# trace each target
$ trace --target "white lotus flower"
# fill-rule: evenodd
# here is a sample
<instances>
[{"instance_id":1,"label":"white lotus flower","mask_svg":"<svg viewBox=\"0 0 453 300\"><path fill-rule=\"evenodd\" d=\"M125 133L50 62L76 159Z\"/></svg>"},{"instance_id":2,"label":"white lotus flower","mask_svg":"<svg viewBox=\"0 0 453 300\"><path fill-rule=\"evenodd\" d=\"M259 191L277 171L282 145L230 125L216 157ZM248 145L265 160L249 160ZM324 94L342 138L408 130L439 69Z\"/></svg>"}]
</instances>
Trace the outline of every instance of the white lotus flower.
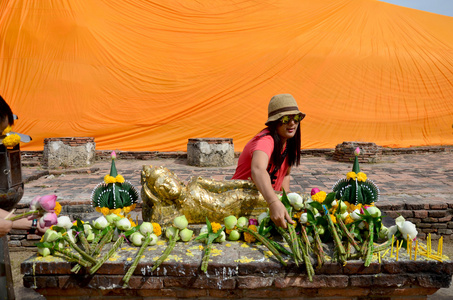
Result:
<instances>
[{"instance_id":1,"label":"white lotus flower","mask_svg":"<svg viewBox=\"0 0 453 300\"><path fill-rule=\"evenodd\" d=\"M387 238L389 239L393 238L391 237L396 234L398 230L398 226L396 225L394 225L389 228L388 229Z\"/></svg>"},{"instance_id":2,"label":"white lotus flower","mask_svg":"<svg viewBox=\"0 0 453 300\"><path fill-rule=\"evenodd\" d=\"M90 235L92 233L93 229L91 225L87 223L84 223L83 226L84 232L86 236Z\"/></svg>"},{"instance_id":3,"label":"white lotus flower","mask_svg":"<svg viewBox=\"0 0 453 300\"><path fill-rule=\"evenodd\" d=\"M248 226L248 218L244 217L240 217L237 222L237 226L240 227Z\"/></svg>"},{"instance_id":4,"label":"white lotus flower","mask_svg":"<svg viewBox=\"0 0 453 300\"><path fill-rule=\"evenodd\" d=\"M241 236L238 230L232 230L229 235L228 238L228 239L232 241L236 241L240 239Z\"/></svg>"},{"instance_id":5,"label":"white lotus flower","mask_svg":"<svg viewBox=\"0 0 453 300\"><path fill-rule=\"evenodd\" d=\"M339 206L338 208L340 212L340 214L342 214L347 211L347 205L343 202L345 201L339 201Z\"/></svg>"},{"instance_id":6,"label":"white lotus flower","mask_svg":"<svg viewBox=\"0 0 453 300\"><path fill-rule=\"evenodd\" d=\"M413 240L414 239L417 237L418 233L415 224L409 221L405 221L401 226L398 226L398 228L402 235L404 239L407 239L408 234L409 235L409 239Z\"/></svg>"},{"instance_id":7,"label":"white lotus flower","mask_svg":"<svg viewBox=\"0 0 453 300\"><path fill-rule=\"evenodd\" d=\"M73 225L73 224L68 216L61 216L57 218L57 222L56 226L61 227L66 229L70 229Z\"/></svg>"},{"instance_id":8,"label":"white lotus flower","mask_svg":"<svg viewBox=\"0 0 453 300\"><path fill-rule=\"evenodd\" d=\"M73 241L74 245L77 241L76 234L75 236L74 231L73 229L69 229L68 231L67 229L67 233L68 237L72 243Z\"/></svg>"},{"instance_id":9,"label":"white lotus flower","mask_svg":"<svg viewBox=\"0 0 453 300\"><path fill-rule=\"evenodd\" d=\"M299 210L303 208L304 206L303 200L301 196L297 193L291 193L287 194L288 199L290 203L294 208L294 209Z\"/></svg>"},{"instance_id":10,"label":"white lotus flower","mask_svg":"<svg viewBox=\"0 0 453 300\"><path fill-rule=\"evenodd\" d=\"M115 223L121 219L121 217L117 215L112 213L113 214L106 215L105 217L110 224L114 224Z\"/></svg>"},{"instance_id":11,"label":"white lotus flower","mask_svg":"<svg viewBox=\"0 0 453 300\"><path fill-rule=\"evenodd\" d=\"M389 233L389 228L388 228L382 224L381 223L381 227L378 235L378 238L383 239L387 237Z\"/></svg>"},{"instance_id":12,"label":"white lotus flower","mask_svg":"<svg viewBox=\"0 0 453 300\"><path fill-rule=\"evenodd\" d=\"M101 230L108 226L109 222L106 217L102 216L99 216L93 223L95 228Z\"/></svg>"},{"instance_id":13,"label":"white lotus flower","mask_svg":"<svg viewBox=\"0 0 453 300\"><path fill-rule=\"evenodd\" d=\"M360 219L363 218L359 215L360 213L361 212L357 209L354 210L354 211L350 213L351 218L355 221Z\"/></svg>"},{"instance_id":14,"label":"white lotus flower","mask_svg":"<svg viewBox=\"0 0 453 300\"><path fill-rule=\"evenodd\" d=\"M145 236L148 234L146 233L153 233L153 226L151 222L143 222L140 226L140 228L139 229L141 234Z\"/></svg>"},{"instance_id":15,"label":"white lotus flower","mask_svg":"<svg viewBox=\"0 0 453 300\"><path fill-rule=\"evenodd\" d=\"M42 247L44 248L38 247L38 252L41 256L45 257L51 254L50 249L48 248Z\"/></svg>"},{"instance_id":16,"label":"white lotus flower","mask_svg":"<svg viewBox=\"0 0 453 300\"><path fill-rule=\"evenodd\" d=\"M140 232L135 232L130 235L129 239L134 245L138 247L142 245L145 238Z\"/></svg>"},{"instance_id":17,"label":"white lotus flower","mask_svg":"<svg viewBox=\"0 0 453 300\"><path fill-rule=\"evenodd\" d=\"M187 242L191 240L189 239L191 239L193 235L193 231L188 229L189 228L183 228L185 229L181 230L179 234L182 240L182 241Z\"/></svg>"},{"instance_id":18,"label":"white lotus flower","mask_svg":"<svg viewBox=\"0 0 453 300\"><path fill-rule=\"evenodd\" d=\"M224 242L226 240L226 236L225 231L222 231L220 235L216 240L215 238L215 242L220 243Z\"/></svg>"},{"instance_id":19,"label":"white lotus flower","mask_svg":"<svg viewBox=\"0 0 453 300\"><path fill-rule=\"evenodd\" d=\"M300 221L301 224L306 224L308 221L308 214L306 213L302 213L299 221Z\"/></svg>"},{"instance_id":20,"label":"white lotus flower","mask_svg":"<svg viewBox=\"0 0 453 300\"><path fill-rule=\"evenodd\" d=\"M347 219L345 218L350 214L346 211L340 215L341 219L343 220Z\"/></svg>"},{"instance_id":21,"label":"white lotus flower","mask_svg":"<svg viewBox=\"0 0 453 300\"><path fill-rule=\"evenodd\" d=\"M119 230L126 231L130 230L132 227L132 225L129 219L125 218L123 218L116 222L116 226Z\"/></svg>"},{"instance_id":22,"label":"white lotus flower","mask_svg":"<svg viewBox=\"0 0 453 300\"><path fill-rule=\"evenodd\" d=\"M153 246L157 244L158 240L158 238L156 234L151 234L150 236L151 240L149 244L151 246Z\"/></svg>"},{"instance_id":23,"label":"white lotus flower","mask_svg":"<svg viewBox=\"0 0 453 300\"><path fill-rule=\"evenodd\" d=\"M401 227L405 221L405 218L404 217L400 215L400 216L395 219L395 222L398 227Z\"/></svg>"},{"instance_id":24,"label":"white lotus flower","mask_svg":"<svg viewBox=\"0 0 453 300\"><path fill-rule=\"evenodd\" d=\"M188 222L185 216L186 215L181 215L183 216L176 217L173 222L173 225L181 230L185 229L188 225Z\"/></svg>"},{"instance_id":25,"label":"white lotus flower","mask_svg":"<svg viewBox=\"0 0 453 300\"><path fill-rule=\"evenodd\" d=\"M51 243L60 238L61 238L61 234L53 230L49 229L48 228L43 237L43 242L47 242Z\"/></svg>"},{"instance_id":26,"label":"white lotus flower","mask_svg":"<svg viewBox=\"0 0 453 300\"><path fill-rule=\"evenodd\" d=\"M175 235L177 228L172 226L171 227L167 227L165 231L165 232L167 239L171 239L169 238L175 236Z\"/></svg>"},{"instance_id":27,"label":"white lotus flower","mask_svg":"<svg viewBox=\"0 0 453 300\"><path fill-rule=\"evenodd\" d=\"M261 222L265 219L269 217L269 213L267 211L262 213L258 216L258 218L257 219L259 224L261 224ZM231 229L230 227L229 229Z\"/></svg>"},{"instance_id":28,"label":"white lotus flower","mask_svg":"<svg viewBox=\"0 0 453 300\"><path fill-rule=\"evenodd\" d=\"M381 216L381 212L378 208L374 206L369 206L371 207L367 207L366 210L373 218L376 218Z\"/></svg>"},{"instance_id":29,"label":"white lotus flower","mask_svg":"<svg viewBox=\"0 0 453 300\"><path fill-rule=\"evenodd\" d=\"M236 217L232 215L231 215L224 218L224 224L226 229L232 229L236 226L237 222L238 221Z\"/></svg>"}]
</instances>

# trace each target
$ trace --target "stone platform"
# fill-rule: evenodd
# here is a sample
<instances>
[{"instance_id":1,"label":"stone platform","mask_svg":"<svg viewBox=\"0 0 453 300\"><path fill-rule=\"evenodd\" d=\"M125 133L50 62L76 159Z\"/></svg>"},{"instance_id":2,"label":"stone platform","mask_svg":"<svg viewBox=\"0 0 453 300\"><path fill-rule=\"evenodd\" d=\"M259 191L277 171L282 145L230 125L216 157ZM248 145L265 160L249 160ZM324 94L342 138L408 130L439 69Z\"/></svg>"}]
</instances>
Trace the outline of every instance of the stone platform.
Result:
<instances>
[{"instance_id":1,"label":"stone platform","mask_svg":"<svg viewBox=\"0 0 453 300\"><path fill-rule=\"evenodd\" d=\"M73 265L60 258L51 256L44 258L34 256L23 262L21 266L24 277L24 286L34 289L48 299L136 299L174 299L181 298L204 299L229 298L242 299L423 299L439 290L450 286L453 270L453 262L425 261L421 256L415 261L402 259L402 252L399 261L387 256L380 264L376 261L368 267L364 267L362 260L348 261L345 265L331 262L316 270L312 283L308 279L304 266L298 267L290 260L285 268L264 246L252 245L241 242L228 242L214 245L211 255L207 275L200 270L203 253L200 243L191 241L187 243L179 242L169 257L155 272L150 272L154 262L164 250L167 244L162 242L147 248L126 289L122 288L122 279L139 249L124 242L120 249L91 277L83 269L76 275L70 272Z\"/></svg>"}]
</instances>

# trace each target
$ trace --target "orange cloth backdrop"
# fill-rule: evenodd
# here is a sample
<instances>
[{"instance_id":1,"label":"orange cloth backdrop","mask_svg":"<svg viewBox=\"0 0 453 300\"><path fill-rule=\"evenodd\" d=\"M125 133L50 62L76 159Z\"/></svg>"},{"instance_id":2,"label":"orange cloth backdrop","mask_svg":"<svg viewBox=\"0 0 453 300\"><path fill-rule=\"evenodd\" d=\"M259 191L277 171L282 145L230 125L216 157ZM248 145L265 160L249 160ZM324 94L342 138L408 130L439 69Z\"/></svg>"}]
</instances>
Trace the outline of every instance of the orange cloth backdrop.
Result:
<instances>
[{"instance_id":1,"label":"orange cloth backdrop","mask_svg":"<svg viewBox=\"0 0 453 300\"><path fill-rule=\"evenodd\" d=\"M32 136L33 142L21 145L23 150L42 150L44 137L94 136L97 149L132 151L185 151L188 138L213 137L232 137L236 151L241 151L248 140L264 127L269 99L276 93L292 93L307 116L302 125L302 148L332 148L344 141L364 141L392 147L406 147L418 145L453 145L453 18L397 6L375 0L214 0L204 1L182 0L38 0L0 0L0 93L19 117L13 130Z\"/></svg>"}]
</instances>

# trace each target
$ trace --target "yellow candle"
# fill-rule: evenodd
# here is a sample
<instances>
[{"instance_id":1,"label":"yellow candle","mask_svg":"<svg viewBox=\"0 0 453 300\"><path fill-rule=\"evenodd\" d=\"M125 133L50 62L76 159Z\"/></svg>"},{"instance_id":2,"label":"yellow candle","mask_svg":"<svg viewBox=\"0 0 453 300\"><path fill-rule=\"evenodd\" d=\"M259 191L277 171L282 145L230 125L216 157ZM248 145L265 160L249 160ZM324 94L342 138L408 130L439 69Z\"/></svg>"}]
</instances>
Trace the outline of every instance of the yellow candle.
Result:
<instances>
[{"instance_id":1,"label":"yellow candle","mask_svg":"<svg viewBox=\"0 0 453 300\"><path fill-rule=\"evenodd\" d=\"M379 264L381 264L381 253L379 250L378 255Z\"/></svg>"},{"instance_id":2,"label":"yellow candle","mask_svg":"<svg viewBox=\"0 0 453 300\"><path fill-rule=\"evenodd\" d=\"M391 252L390 257L393 257L393 253L394 241L394 235L392 235L392 239Z\"/></svg>"},{"instance_id":3,"label":"yellow candle","mask_svg":"<svg viewBox=\"0 0 453 300\"><path fill-rule=\"evenodd\" d=\"M407 242L408 246L407 244L407 247L409 258L409 260L411 260L412 252L412 240L408 239Z\"/></svg>"},{"instance_id":4,"label":"yellow candle","mask_svg":"<svg viewBox=\"0 0 453 300\"><path fill-rule=\"evenodd\" d=\"M440 237L439 241L438 242L438 247L437 254L441 256L442 258L442 247L443 237Z\"/></svg>"},{"instance_id":5,"label":"yellow candle","mask_svg":"<svg viewBox=\"0 0 453 300\"><path fill-rule=\"evenodd\" d=\"M382 258L386 257L385 256L389 251L389 249L388 249L383 253Z\"/></svg>"},{"instance_id":6,"label":"yellow candle","mask_svg":"<svg viewBox=\"0 0 453 300\"><path fill-rule=\"evenodd\" d=\"M427 247L427 251L428 257L431 253L431 235L430 232L428 236Z\"/></svg>"},{"instance_id":7,"label":"yellow candle","mask_svg":"<svg viewBox=\"0 0 453 300\"><path fill-rule=\"evenodd\" d=\"M417 258L418 244L418 240L416 240L415 251L414 256L414 260L418 259Z\"/></svg>"},{"instance_id":8,"label":"yellow candle","mask_svg":"<svg viewBox=\"0 0 453 300\"><path fill-rule=\"evenodd\" d=\"M396 244L396 261L398 261L399 253L399 242L397 239Z\"/></svg>"}]
</instances>

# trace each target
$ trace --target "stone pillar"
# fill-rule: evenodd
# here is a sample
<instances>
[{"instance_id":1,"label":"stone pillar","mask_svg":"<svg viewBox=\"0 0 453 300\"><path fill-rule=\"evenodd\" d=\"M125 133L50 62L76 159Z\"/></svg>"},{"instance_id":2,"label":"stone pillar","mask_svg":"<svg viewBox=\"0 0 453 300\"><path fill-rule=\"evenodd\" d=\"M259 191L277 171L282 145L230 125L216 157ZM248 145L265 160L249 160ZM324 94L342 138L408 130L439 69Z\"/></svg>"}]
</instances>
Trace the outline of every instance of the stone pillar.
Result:
<instances>
[{"instance_id":1,"label":"stone pillar","mask_svg":"<svg viewBox=\"0 0 453 300\"><path fill-rule=\"evenodd\" d=\"M194 166L206 167L207 166L230 166L234 164L234 149L233 140L230 138L194 138L188 140L187 149L187 156L188 164Z\"/></svg>"},{"instance_id":2,"label":"stone pillar","mask_svg":"<svg viewBox=\"0 0 453 300\"><path fill-rule=\"evenodd\" d=\"M57 168L64 167L62 168L75 167L83 167L92 165L95 161L95 145L93 137L62 137L58 138L47 138L44 140L43 165L49 168Z\"/></svg>"},{"instance_id":3,"label":"stone pillar","mask_svg":"<svg viewBox=\"0 0 453 300\"><path fill-rule=\"evenodd\" d=\"M361 152L358 158L359 163L377 163L382 155L382 147L370 142L343 142L342 144L338 144L335 149L332 159L337 161L344 162L353 162L355 156L354 151L358 146Z\"/></svg>"}]
</instances>

